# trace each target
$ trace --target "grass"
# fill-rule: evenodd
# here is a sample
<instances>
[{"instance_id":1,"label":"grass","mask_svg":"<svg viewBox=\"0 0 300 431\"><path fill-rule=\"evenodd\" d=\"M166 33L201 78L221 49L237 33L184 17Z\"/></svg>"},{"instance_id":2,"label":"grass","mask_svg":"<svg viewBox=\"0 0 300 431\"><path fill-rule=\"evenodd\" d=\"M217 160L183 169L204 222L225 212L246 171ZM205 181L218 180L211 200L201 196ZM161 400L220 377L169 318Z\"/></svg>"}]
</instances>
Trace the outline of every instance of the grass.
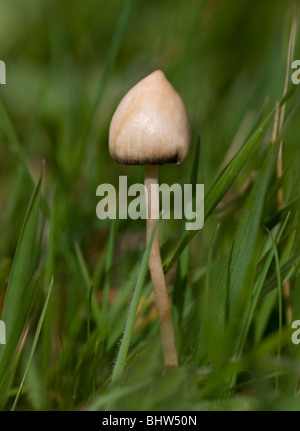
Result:
<instances>
[{"instance_id":1,"label":"grass","mask_svg":"<svg viewBox=\"0 0 300 431\"><path fill-rule=\"evenodd\" d=\"M271 9L267 2L212 2L192 0L188 9L182 0L145 3L134 1L117 1L102 5L92 0L76 6L60 3L53 10L49 1L35 1L29 6L14 0L8 3L0 1L0 58L6 62L7 84L0 87L0 317L6 324L7 345L0 345L0 409L9 410L299 410L300 347L291 342L291 322L300 319L299 251L299 86L292 85L286 74L287 65L299 55L299 29L295 36L294 56L289 41L294 10L292 2L273 1ZM190 154L181 166L163 165L160 174L160 183L205 183L204 228L198 231L184 231L184 220L160 220L160 240L165 273L172 302L172 309L180 366L168 373L164 371L157 316L147 264L148 254L144 220L98 220L95 211L97 203L96 190L100 183L118 184L118 175L128 175L128 185L143 181L143 168L117 165L109 156L107 136L110 119L120 99L131 86L156 68L161 68L185 100L191 120L192 142ZM281 121L277 111L284 108ZM282 144L282 160L278 155Z\"/></svg>"}]
</instances>

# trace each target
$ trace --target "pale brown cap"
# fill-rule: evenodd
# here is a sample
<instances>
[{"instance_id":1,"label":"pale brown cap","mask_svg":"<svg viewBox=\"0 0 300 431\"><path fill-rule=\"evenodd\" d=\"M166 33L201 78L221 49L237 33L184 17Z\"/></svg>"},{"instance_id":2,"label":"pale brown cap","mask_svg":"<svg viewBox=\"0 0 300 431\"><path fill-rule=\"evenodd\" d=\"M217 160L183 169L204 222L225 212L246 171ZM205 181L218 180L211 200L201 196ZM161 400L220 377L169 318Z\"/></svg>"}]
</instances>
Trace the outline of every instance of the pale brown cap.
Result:
<instances>
[{"instance_id":1,"label":"pale brown cap","mask_svg":"<svg viewBox=\"0 0 300 431\"><path fill-rule=\"evenodd\" d=\"M181 163L188 154L190 142L190 124L186 108L182 99L166 78L162 71L157 70L146 77L134 86L123 98L117 108L111 121L109 133L109 149L111 157L119 163L133 165L138 165L172 163Z\"/></svg>"}]
</instances>

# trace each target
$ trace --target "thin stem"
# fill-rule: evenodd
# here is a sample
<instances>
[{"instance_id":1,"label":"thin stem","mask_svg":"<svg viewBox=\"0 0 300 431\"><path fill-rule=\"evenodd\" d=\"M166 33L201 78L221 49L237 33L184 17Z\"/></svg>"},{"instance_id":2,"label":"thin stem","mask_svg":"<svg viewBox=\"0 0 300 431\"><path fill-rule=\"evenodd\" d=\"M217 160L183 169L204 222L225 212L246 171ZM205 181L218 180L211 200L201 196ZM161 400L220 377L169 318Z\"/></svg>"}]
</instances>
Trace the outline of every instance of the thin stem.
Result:
<instances>
[{"instance_id":1,"label":"thin stem","mask_svg":"<svg viewBox=\"0 0 300 431\"><path fill-rule=\"evenodd\" d=\"M174 330L170 305L162 264L159 243L158 229L157 227L153 241L149 259L149 266L154 292L156 305L160 323L160 332L163 352L165 365L167 369L179 366L175 342ZM158 178L158 165L147 165L145 168L145 184L147 195L147 226L146 231L147 245L155 221L159 216L159 201Z\"/></svg>"}]
</instances>

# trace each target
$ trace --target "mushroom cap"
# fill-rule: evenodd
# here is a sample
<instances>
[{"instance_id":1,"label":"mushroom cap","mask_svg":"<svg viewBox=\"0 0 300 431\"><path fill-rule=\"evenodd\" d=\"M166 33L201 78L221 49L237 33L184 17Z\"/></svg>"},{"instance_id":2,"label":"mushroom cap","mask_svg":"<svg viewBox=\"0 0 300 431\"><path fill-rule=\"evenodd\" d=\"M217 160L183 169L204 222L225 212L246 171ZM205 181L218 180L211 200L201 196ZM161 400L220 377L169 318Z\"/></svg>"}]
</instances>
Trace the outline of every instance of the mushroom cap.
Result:
<instances>
[{"instance_id":1,"label":"mushroom cap","mask_svg":"<svg viewBox=\"0 0 300 431\"><path fill-rule=\"evenodd\" d=\"M190 142L190 125L187 111L183 100L166 78L162 71L157 70L138 82L123 98L117 108L111 121L109 132L109 149L111 157L119 163L133 165L161 164L166 163L181 163L188 153Z\"/></svg>"}]
</instances>

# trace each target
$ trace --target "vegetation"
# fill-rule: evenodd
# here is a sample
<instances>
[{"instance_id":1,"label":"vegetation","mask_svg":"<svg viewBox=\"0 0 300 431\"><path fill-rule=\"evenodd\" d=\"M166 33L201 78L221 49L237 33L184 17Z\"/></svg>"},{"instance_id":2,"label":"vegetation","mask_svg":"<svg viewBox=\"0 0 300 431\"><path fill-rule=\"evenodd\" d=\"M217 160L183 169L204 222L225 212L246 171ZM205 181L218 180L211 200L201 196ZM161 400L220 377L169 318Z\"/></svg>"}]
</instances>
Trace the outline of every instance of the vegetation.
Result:
<instances>
[{"instance_id":1,"label":"vegetation","mask_svg":"<svg viewBox=\"0 0 300 431\"><path fill-rule=\"evenodd\" d=\"M297 10L290 1L275 0L262 2L189 0L189 5L181 0L83 2L34 0L30 2L0 1L0 58L6 65L6 85L0 85L0 293L1 319L6 325L6 344L0 344L0 406L5 410L299 410L300 346L291 343L292 322L300 319L299 172L299 86L291 83L291 61L300 57L299 30L296 34ZM149 249L146 245L144 220L99 220L96 216L96 187L103 182L118 186L118 175L128 175L128 185L143 182L143 167L120 166L111 159L108 150L108 128L115 108L128 89L154 69L162 69L184 100L189 112L193 134L190 154L180 166L165 165L160 174L160 183L203 183L205 187L205 224L200 231L184 231L185 220L159 220L161 250L172 307L179 367L169 372L164 370L157 315L148 268Z\"/></svg>"}]
</instances>

